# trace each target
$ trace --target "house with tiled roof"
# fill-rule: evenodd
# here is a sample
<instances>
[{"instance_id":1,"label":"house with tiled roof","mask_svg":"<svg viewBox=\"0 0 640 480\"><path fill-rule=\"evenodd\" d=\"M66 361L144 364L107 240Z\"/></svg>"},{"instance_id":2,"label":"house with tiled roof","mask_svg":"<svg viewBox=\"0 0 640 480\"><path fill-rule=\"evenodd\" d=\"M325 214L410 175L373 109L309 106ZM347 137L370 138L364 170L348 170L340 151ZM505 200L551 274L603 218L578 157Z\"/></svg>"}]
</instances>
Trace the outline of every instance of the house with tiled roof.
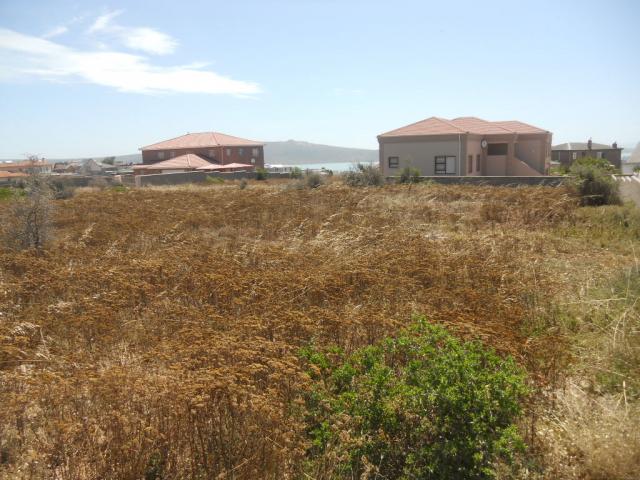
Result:
<instances>
[{"instance_id":1,"label":"house with tiled roof","mask_svg":"<svg viewBox=\"0 0 640 480\"><path fill-rule=\"evenodd\" d=\"M419 170L421 175L426 176L448 175L453 176L538 176L547 174L550 166L552 132L518 121L489 121L474 117L462 117L451 119L431 117L427 119L378 135L380 168L385 176L399 175L403 168L409 167Z\"/></svg>"},{"instance_id":2,"label":"house with tiled roof","mask_svg":"<svg viewBox=\"0 0 640 480\"><path fill-rule=\"evenodd\" d=\"M593 142L590 138L587 142L569 142L553 146L552 149L552 160L560 163L565 166L570 166L573 161L583 157L588 157L606 159L612 165L617 168L621 168L622 156L622 148L618 147L617 142L614 142L610 145Z\"/></svg>"},{"instance_id":3,"label":"house with tiled roof","mask_svg":"<svg viewBox=\"0 0 640 480\"><path fill-rule=\"evenodd\" d=\"M165 163L163 168L155 168L156 172L164 170L185 171L193 170L210 164L219 165L224 165L232 163L252 166L254 168L264 168L264 143L241 138L217 132L202 132L200 133L189 133L185 135L146 146L141 148L143 163L143 167L173 160L173 163ZM191 161L198 163L198 166L191 168ZM193 157L198 157L198 161ZM179 159L178 163L174 162Z\"/></svg>"}]
</instances>

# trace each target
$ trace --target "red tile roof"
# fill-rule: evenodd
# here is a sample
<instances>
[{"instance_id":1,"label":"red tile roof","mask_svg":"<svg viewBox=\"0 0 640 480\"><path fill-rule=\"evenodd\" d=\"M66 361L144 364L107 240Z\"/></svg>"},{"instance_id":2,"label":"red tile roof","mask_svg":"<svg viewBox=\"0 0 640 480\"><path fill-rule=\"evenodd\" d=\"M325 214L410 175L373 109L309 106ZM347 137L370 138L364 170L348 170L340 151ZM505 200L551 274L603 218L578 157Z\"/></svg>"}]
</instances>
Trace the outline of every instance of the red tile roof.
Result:
<instances>
[{"instance_id":1,"label":"red tile roof","mask_svg":"<svg viewBox=\"0 0 640 480\"><path fill-rule=\"evenodd\" d=\"M20 177L24 177L28 176L27 174L20 172L14 172L4 171L0 170L0 178L9 178Z\"/></svg>"},{"instance_id":2,"label":"red tile roof","mask_svg":"<svg viewBox=\"0 0 640 480\"><path fill-rule=\"evenodd\" d=\"M249 164L235 163L230 163L228 164L211 164L203 166L198 168L198 170L219 170L232 168L254 168L254 165Z\"/></svg>"},{"instance_id":3,"label":"red tile roof","mask_svg":"<svg viewBox=\"0 0 640 480\"><path fill-rule=\"evenodd\" d=\"M475 117L461 117L450 120L437 117L431 117L424 120L379 135L379 137L420 136L462 134L470 133L480 135L506 134L519 133L517 134L534 133L547 133L547 131L541 129L518 121L507 121L491 122Z\"/></svg>"},{"instance_id":4,"label":"red tile roof","mask_svg":"<svg viewBox=\"0 0 640 480\"><path fill-rule=\"evenodd\" d=\"M191 133L172 139L146 146L141 148L141 150L156 150L175 149L198 148L238 146L262 146L263 143L232 136L216 132L203 132L199 133Z\"/></svg>"},{"instance_id":5,"label":"red tile roof","mask_svg":"<svg viewBox=\"0 0 640 480\"><path fill-rule=\"evenodd\" d=\"M199 156L194 154L185 154L180 156L156 163L143 165L137 165L133 167L136 170L159 170L182 169L196 169L203 166L212 165L211 163Z\"/></svg>"}]
</instances>

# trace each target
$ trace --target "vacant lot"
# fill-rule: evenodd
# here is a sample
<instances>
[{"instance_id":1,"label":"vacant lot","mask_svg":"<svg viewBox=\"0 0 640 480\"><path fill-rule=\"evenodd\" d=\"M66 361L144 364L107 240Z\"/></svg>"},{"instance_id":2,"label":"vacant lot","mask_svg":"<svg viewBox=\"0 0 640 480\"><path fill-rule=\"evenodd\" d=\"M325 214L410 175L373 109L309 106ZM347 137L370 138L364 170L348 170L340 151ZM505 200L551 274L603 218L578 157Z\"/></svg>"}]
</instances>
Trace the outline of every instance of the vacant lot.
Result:
<instances>
[{"instance_id":1,"label":"vacant lot","mask_svg":"<svg viewBox=\"0 0 640 480\"><path fill-rule=\"evenodd\" d=\"M503 355L511 354L528 372L533 392L521 430L530 450L508 474L526 478L630 478L637 466L637 417L638 313L637 249L640 231L638 212L629 207L579 208L577 200L565 189L543 187L509 188L420 185L353 189L334 183L311 190L256 183L243 190L234 185L117 191L86 191L55 203L54 240L41 255L0 249L0 478L306 478L302 470L308 445L301 409L309 384L298 351L306 345L338 345L349 351L394 333L418 312L464 338L480 339ZM575 415L586 410L592 418L581 421Z\"/></svg>"}]
</instances>

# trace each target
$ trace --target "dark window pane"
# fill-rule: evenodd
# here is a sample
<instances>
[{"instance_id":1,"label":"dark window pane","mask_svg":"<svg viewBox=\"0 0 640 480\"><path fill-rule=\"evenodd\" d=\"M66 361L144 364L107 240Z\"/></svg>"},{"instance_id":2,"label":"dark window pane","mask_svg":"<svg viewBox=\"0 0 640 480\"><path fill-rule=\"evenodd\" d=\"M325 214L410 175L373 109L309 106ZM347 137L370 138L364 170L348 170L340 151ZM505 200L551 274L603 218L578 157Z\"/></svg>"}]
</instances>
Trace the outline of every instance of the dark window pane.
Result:
<instances>
[{"instance_id":1,"label":"dark window pane","mask_svg":"<svg viewBox=\"0 0 640 480\"><path fill-rule=\"evenodd\" d=\"M489 144L488 147L488 155L507 155L508 151L508 144L504 143L498 143L494 144Z\"/></svg>"}]
</instances>

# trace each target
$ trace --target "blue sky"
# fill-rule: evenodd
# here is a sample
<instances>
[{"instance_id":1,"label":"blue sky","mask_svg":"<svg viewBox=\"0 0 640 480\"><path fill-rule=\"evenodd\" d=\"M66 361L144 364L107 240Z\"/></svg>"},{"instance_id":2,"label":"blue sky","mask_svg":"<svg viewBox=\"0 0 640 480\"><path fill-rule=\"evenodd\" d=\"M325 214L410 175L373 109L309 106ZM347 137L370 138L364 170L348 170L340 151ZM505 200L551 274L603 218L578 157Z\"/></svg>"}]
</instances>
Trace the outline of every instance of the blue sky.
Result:
<instances>
[{"instance_id":1,"label":"blue sky","mask_svg":"<svg viewBox=\"0 0 640 480\"><path fill-rule=\"evenodd\" d=\"M0 158L18 158L29 152L52 158L134 153L141 146L189 132L213 130L258 140L296 140L377 149L376 134L431 116L453 117L471 115L491 120L519 119L554 132L554 143L593 140L633 145L640 140L640 1L435 1L241 1L164 1L144 2L0 0Z\"/></svg>"}]
</instances>

